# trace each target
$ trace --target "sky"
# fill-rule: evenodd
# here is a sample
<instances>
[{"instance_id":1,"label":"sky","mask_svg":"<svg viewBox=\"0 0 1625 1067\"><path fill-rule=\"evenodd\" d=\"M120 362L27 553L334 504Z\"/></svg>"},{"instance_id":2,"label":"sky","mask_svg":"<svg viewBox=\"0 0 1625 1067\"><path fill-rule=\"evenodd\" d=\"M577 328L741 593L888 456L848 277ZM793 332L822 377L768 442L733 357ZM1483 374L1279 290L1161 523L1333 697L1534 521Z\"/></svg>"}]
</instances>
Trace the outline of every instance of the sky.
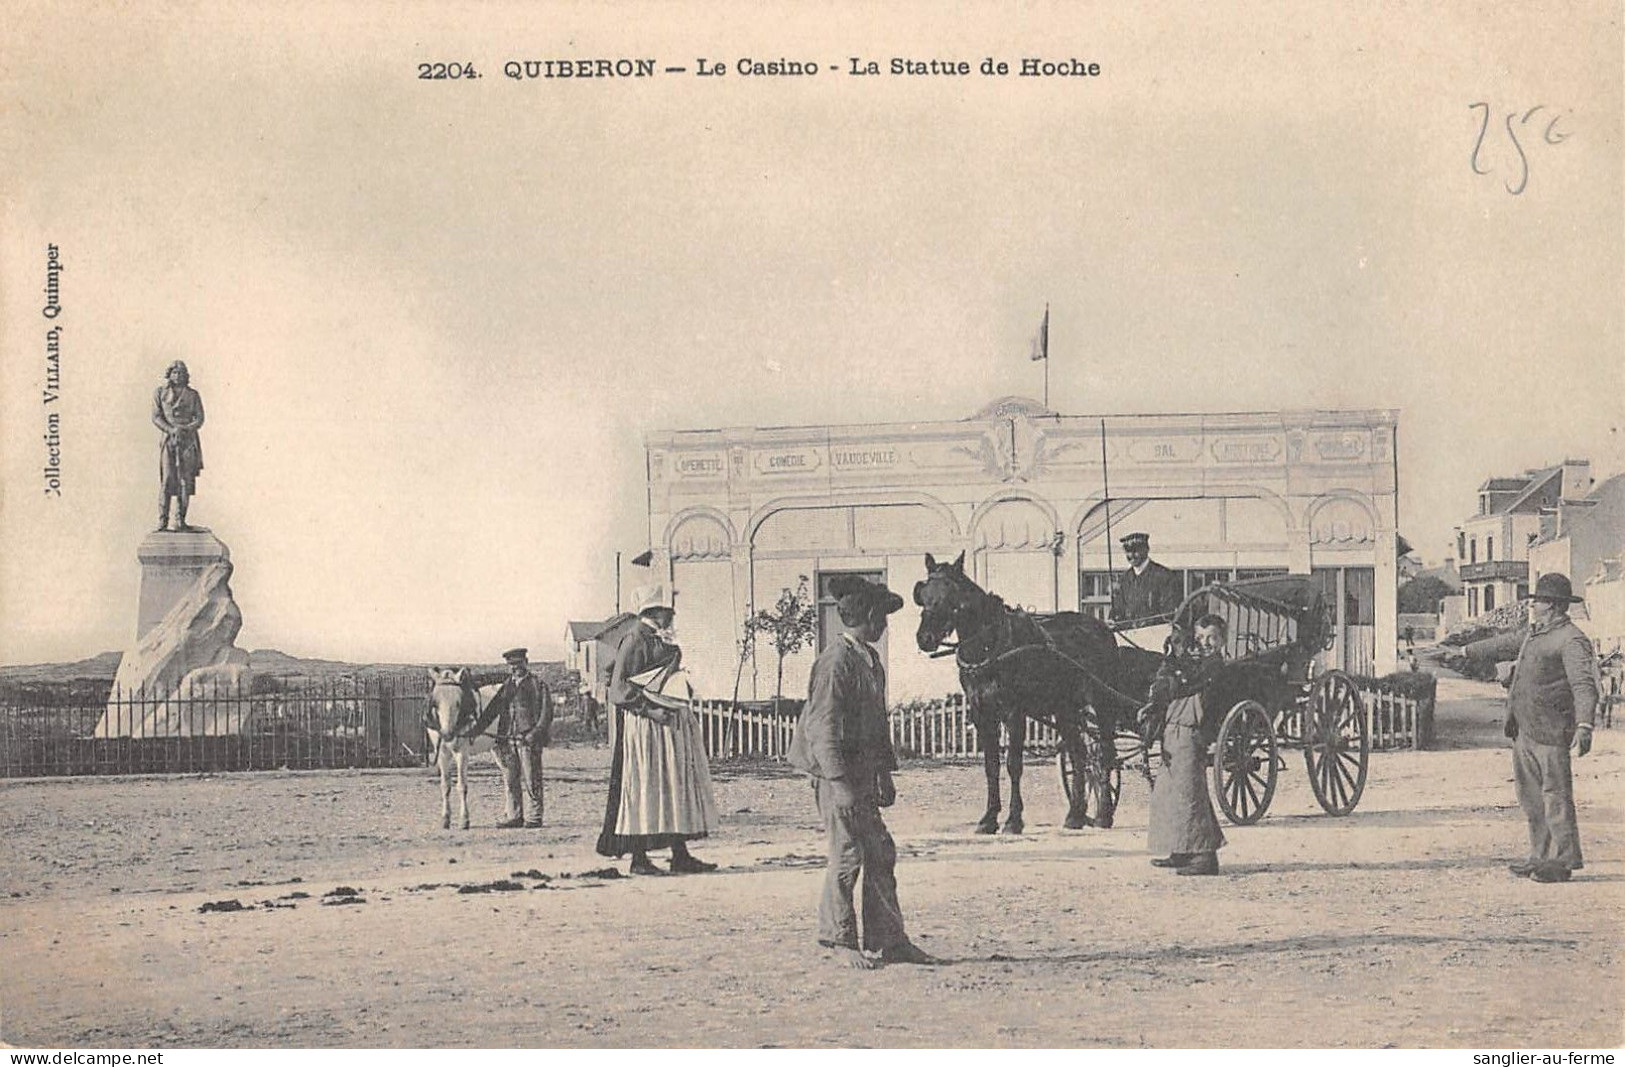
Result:
<instances>
[{"instance_id":1,"label":"sky","mask_svg":"<svg viewBox=\"0 0 1625 1067\"><path fill-rule=\"evenodd\" d=\"M936 5L556 4L123 4L23 2L0 58L0 663L56 662L129 646L134 633L139 545L159 504L150 397L170 359L186 359L207 411L204 472L191 516L230 546L244 647L359 661L488 661L515 643L558 657L568 619L604 618L614 607L614 560L646 549L643 434L665 429L965 418L999 395L1040 395L1042 366L1025 358L1046 302L1051 308L1050 405L1065 414L1342 408L1399 408L1400 533L1436 561L1485 479L1584 455L1600 478L1625 469L1625 216L1618 5L1219 3L1168 13L1151 4ZM851 58L1020 62L1026 56L1100 63L1098 77L850 75ZM507 79L506 61L647 57L688 71L640 79ZM47 409L61 415L61 495L43 492ZM61 399L43 405L46 328L61 325ZM815 77L750 77L739 60L818 62ZM62 314L42 317L48 244L59 248ZM480 79L420 80L419 63L473 62ZM700 58L729 73L697 77Z\"/></svg>"}]
</instances>

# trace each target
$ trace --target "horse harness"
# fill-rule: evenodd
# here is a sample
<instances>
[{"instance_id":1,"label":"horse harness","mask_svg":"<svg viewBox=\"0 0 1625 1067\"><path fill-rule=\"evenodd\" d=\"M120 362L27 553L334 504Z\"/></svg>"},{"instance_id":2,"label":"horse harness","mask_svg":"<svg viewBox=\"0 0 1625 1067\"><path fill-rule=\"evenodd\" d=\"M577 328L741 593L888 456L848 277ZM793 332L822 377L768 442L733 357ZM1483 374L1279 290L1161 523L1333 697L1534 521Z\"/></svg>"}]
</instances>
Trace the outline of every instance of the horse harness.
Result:
<instances>
[{"instance_id":1,"label":"horse harness","mask_svg":"<svg viewBox=\"0 0 1625 1067\"><path fill-rule=\"evenodd\" d=\"M447 742L484 735L488 726L500 717L505 708L505 702L494 715L483 717L479 715L477 693L473 688L454 681L439 681L435 686L455 686L460 690L459 713L457 721L449 732L442 731L438 723L431 721L431 712L425 711L425 726L436 735L434 757L438 759L439 749ZM530 737L539 726L533 726L529 729L515 733L506 733L499 730L491 732L490 736L497 742L528 744ZM501 690L493 697L487 708L497 705L497 697L501 695ZM505 690L510 683L506 680L501 684Z\"/></svg>"},{"instance_id":2,"label":"horse harness","mask_svg":"<svg viewBox=\"0 0 1625 1067\"><path fill-rule=\"evenodd\" d=\"M964 654L964 635L954 650L956 664L965 677L974 680L999 664L1018 655L1036 651L1046 651L1066 663L1081 674L1090 684L1128 705L1137 707L1141 702L1101 680L1095 673L1060 648L1054 638L1042 624L1023 609L1000 605L1005 643L1014 645L974 663L966 661ZM1014 646L1015 634L1014 621L1017 616L1027 619L1043 641Z\"/></svg>"}]
</instances>

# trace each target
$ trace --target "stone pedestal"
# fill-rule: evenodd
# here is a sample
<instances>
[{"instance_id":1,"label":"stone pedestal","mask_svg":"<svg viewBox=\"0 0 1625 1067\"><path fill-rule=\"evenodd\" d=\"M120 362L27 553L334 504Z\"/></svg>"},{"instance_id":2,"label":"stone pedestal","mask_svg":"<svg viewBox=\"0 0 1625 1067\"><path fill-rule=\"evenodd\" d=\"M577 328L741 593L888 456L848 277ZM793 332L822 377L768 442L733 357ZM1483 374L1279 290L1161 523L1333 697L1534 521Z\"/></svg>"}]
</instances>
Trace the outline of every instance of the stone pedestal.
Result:
<instances>
[{"instance_id":1,"label":"stone pedestal","mask_svg":"<svg viewBox=\"0 0 1625 1067\"><path fill-rule=\"evenodd\" d=\"M121 659L108 707L96 729L96 737L177 737L243 733L249 727L251 680L246 652L234 646L243 619L228 587L233 568L228 547L206 530L183 533L155 532L144 537L137 554L142 568L136 640Z\"/></svg>"},{"instance_id":2,"label":"stone pedestal","mask_svg":"<svg viewBox=\"0 0 1625 1067\"><path fill-rule=\"evenodd\" d=\"M202 576L216 563L230 561L230 553L228 547L205 528L193 532L150 532L141 543L136 554L142 569L140 586L136 641L140 642L154 626L163 620L178 601L188 594Z\"/></svg>"}]
</instances>

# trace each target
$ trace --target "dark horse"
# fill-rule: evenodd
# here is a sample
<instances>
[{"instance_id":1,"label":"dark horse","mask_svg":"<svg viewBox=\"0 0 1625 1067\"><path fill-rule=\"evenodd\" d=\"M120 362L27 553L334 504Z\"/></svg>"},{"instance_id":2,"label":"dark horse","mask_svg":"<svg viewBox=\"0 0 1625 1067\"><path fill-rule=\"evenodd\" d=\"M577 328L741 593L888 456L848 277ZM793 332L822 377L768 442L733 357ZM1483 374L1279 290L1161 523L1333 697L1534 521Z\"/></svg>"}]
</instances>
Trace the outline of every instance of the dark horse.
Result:
<instances>
[{"instance_id":1,"label":"dark horse","mask_svg":"<svg viewBox=\"0 0 1625 1067\"><path fill-rule=\"evenodd\" d=\"M916 640L921 651L935 654L951 634L959 635L955 654L967 710L981 740L988 787L986 811L977 826L978 833L995 833L1001 808L999 777L999 725L1004 724L1009 738L1010 812L1003 829L1009 834L1024 830L1020 785L1026 721L1029 717L1053 723L1072 758L1071 806L1064 823L1067 828L1112 826L1115 802L1105 774L1116 762L1115 736L1120 719L1133 716L1162 657L1132 648L1120 650L1110 627L1095 617L1074 612L1038 616L1006 606L1000 597L978 587L963 571L963 552L953 563L940 563L926 554L927 579L915 585L914 600L923 609ZM1097 797L1097 813L1088 812L1091 792Z\"/></svg>"}]
</instances>

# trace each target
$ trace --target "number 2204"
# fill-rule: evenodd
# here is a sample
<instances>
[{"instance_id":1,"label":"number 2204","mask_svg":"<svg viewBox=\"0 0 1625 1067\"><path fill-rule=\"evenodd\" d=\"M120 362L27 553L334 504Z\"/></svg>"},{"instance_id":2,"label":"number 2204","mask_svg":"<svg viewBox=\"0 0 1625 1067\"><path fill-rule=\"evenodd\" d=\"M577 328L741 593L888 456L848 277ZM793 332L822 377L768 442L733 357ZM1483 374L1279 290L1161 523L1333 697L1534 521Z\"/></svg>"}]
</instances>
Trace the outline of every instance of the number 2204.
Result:
<instances>
[{"instance_id":1,"label":"number 2204","mask_svg":"<svg viewBox=\"0 0 1625 1067\"><path fill-rule=\"evenodd\" d=\"M481 77L472 62L464 63L451 62L418 63L418 78L428 80L465 79L476 79Z\"/></svg>"}]
</instances>

